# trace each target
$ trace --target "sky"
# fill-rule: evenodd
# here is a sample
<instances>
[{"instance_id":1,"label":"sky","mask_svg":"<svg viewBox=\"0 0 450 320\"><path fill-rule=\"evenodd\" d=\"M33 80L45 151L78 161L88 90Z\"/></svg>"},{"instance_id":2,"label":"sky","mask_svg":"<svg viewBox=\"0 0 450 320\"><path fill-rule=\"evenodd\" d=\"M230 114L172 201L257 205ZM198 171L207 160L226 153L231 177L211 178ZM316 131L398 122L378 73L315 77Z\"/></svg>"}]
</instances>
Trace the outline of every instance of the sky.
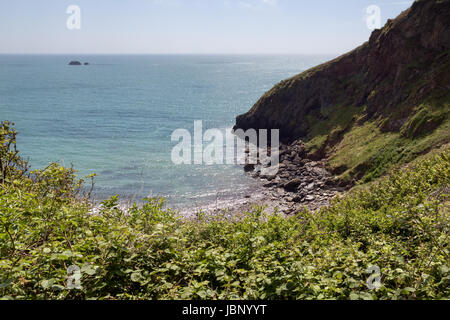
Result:
<instances>
[{"instance_id":1,"label":"sky","mask_svg":"<svg viewBox=\"0 0 450 320\"><path fill-rule=\"evenodd\" d=\"M13 54L144 54L342 54L367 41L371 32L367 25L367 7L371 5L379 6L382 26L388 18L393 18L412 5L412 1L386 0L379 1L375 0L0 0L0 53ZM72 5L78 6L80 10L79 20L73 20L73 12L67 14L67 8ZM69 29L66 24L69 18L71 22L80 21L79 29Z\"/></svg>"}]
</instances>

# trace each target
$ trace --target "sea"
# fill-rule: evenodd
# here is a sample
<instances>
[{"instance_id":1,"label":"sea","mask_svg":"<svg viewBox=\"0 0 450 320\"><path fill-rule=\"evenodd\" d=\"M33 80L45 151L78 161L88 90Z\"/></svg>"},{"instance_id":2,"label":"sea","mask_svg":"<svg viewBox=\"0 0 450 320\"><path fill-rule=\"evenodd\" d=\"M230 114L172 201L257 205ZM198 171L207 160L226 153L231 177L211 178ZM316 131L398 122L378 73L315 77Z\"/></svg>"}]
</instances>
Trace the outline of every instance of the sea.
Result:
<instances>
[{"instance_id":1,"label":"sea","mask_svg":"<svg viewBox=\"0 0 450 320\"><path fill-rule=\"evenodd\" d=\"M0 121L8 120L14 122L18 135L17 143L21 156L29 160L33 169L42 169L52 162L57 162L67 167L73 165L79 178L96 173L93 200L99 202L116 194L128 201L140 201L146 197L165 197L168 206L180 209L202 206L220 199L232 199L244 195L258 183L235 164L217 165L174 164L171 155L176 142L170 138L176 129L185 129L193 133L194 121L202 120L203 130L214 128L225 131L233 126L237 115L247 112L263 94L278 82L328 60L334 57L323 55L68 55L0 55ZM73 59L90 65L68 66Z\"/></svg>"}]
</instances>

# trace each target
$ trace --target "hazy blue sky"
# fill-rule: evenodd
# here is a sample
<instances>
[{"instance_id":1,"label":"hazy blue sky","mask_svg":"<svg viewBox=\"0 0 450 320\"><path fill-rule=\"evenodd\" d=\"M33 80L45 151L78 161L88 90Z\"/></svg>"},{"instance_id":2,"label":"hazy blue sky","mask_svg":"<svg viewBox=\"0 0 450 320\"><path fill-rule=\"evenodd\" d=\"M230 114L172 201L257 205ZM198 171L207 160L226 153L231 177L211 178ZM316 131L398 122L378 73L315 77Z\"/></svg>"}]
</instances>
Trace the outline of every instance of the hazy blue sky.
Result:
<instances>
[{"instance_id":1,"label":"hazy blue sky","mask_svg":"<svg viewBox=\"0 0 450 320\"><path fill-rule=\"evenodd\" d=\"M381 16L383 25L388 18L393 18L411 5L413 1L384 0L183 0L0 0L0 53L205 53L344 53L367 40L371 32L366 25L366 6L377 5L381 8ZM81 10L81 30L67 30L66 23L69 16L66 12L68 5L78 5Z\"/></svg>"}]
</instances>

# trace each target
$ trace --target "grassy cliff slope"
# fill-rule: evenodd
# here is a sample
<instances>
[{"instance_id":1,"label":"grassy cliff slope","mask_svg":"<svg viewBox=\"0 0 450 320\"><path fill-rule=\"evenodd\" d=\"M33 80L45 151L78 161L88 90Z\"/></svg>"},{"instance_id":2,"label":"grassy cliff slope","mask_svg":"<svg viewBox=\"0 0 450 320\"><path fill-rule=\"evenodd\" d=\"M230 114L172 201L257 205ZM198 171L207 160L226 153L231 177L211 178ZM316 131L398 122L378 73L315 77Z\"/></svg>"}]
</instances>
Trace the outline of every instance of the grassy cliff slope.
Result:
<instances>
[{"instance_id":1,"label":"grassy cliff slope","mask_svg":"<svg viewBox=\"0 0 450 320\"><path fill-rule=\"evenodd\" d=\"M449 111L450 107L450 0L421 0L414 3L411 8L404 12L394 20L390 20L382 29L373 31L369 41L356 49L336 59L306 71L292 78L281 82L263 96L249 112L237 118L236 128L255 128L280 129L282 139L287 143L300 138L307 143L309 156L315 158L328 158L331 169L345 182L360 180L369 181L385 173L393 164L409 162L416 157L450 141Z\"/></svg>"}]
</instances>

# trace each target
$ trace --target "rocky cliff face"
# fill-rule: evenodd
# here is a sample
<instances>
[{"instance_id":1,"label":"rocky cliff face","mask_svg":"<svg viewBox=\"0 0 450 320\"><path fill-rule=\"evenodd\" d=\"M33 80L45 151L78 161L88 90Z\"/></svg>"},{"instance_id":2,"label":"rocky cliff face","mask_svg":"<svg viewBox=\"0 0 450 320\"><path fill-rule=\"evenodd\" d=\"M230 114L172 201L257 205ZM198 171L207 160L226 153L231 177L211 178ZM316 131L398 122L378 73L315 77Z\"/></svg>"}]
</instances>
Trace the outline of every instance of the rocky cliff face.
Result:
<instances>
[{"instance_id":1,"label":"rocky cliff face","mask_svg":"<svg viewBox=\"0 0 450 320\"><path fill-rule=\"evenodd\" d=\"M325 146L336 145L355 124L375 120L377 128L384 132L396 132L416 130L412 134L434 129L446 119L448 113L414 124L410 123L419 110L418 106L428 98L448 102L450 86L450 0L419 0L394 20L389 20L383 28L372 33L370 40L354 50L336 59L309 70L297 76L281 82L263 96L248 113L237 117L236 128L279 129L283 142L291 142L298 139L309 141L318 136L325 136L317 146L325 157Z\"/></svg>"}]
</instances>

